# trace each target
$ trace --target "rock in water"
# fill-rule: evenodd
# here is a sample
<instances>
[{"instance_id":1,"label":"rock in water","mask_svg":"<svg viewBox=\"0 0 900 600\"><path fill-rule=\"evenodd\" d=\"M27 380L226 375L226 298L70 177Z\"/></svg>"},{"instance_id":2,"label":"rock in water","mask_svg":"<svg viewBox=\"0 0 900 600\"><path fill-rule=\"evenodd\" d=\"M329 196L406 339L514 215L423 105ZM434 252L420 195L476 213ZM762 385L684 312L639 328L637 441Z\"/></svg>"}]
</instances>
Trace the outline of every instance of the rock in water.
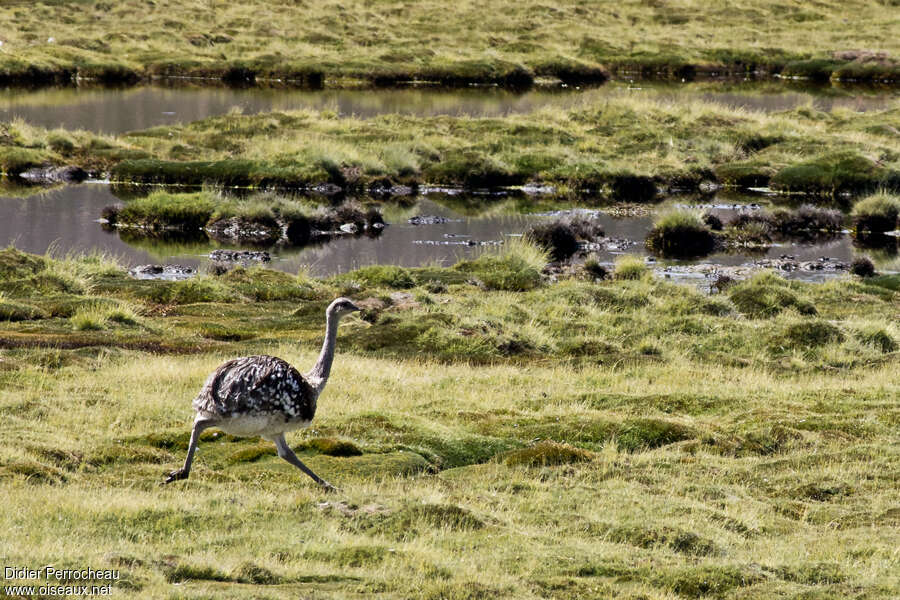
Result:
<instances>
[{"instance_id":1,"label":"rock in water","mask_svg":"<svg viewBox=\"0 0 900 600\"><path fill-rule=\"evenodd\" d=\"M87 179L88 175L82 168L75 166L51 167L41 167L33 168L19 174L19 177L31 183L38 184L73 183L79 183Z\"/></svg>"},{"instance_id":2,"label":"rock in water","mask_svg":"<svg viewBox=\"0 0 900 600\"><path fill-rule=\"evenodd\" d=\"M129 275L136 279L146 280L151 279L174 281L188 279L196 275L196 270L191 267L176 264L162 265L150 264L137 266L129 270Z\"/></svg>"}]
</instances>

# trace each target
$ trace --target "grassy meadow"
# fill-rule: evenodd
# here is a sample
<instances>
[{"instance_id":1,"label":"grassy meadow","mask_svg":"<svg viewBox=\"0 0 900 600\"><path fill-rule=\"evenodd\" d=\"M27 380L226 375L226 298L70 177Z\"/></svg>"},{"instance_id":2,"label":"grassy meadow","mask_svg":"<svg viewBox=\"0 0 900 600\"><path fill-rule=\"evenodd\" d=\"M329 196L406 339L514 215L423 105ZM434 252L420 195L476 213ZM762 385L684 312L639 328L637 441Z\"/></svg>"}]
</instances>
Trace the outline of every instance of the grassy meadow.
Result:
<instances>
[{"instance_id":1,"label":"grassy meadow","mask_svg":"<svg viewBox=\"0 0 900 600\"><path fill-rule=\"evenodd\" d=\"M803 285L764 273L712 296L652 278L640 262L622 261L608 280L596 281L587 272L551 285L539 276L547 255L524 243L444 268L370 267L325 280L248 268L182 282L134 281L105 256L43 258L9 249L0 252L0 500L0 544L10 565L120 568L118 593L136 597L325 598L892 598L900 589L896 542L900 520L897 377L900 337L900 283L895 275ZM258 353L279 355L304 370L316 360L327 302L343 293L366 308L340 325L337 362L312 428L288 436L303 461L342 489L328 494L275 455L271 444L209 431L204 435L190 480L159 488L163 475L183 461L192 415L189 403L208 373L227 357Z\"/></svg>"},{"instance_id":2,"label":"grassy meadow","mask_svg":"<svg viewBox=\"0 0 900 600\"><path fill-rule=\"evenodd\" d=\"M661 189L695 190L709 182L740 187L769 185L775 190L828 196L900 188L900 156L895 139L900 123L900 105L895 99L884 109L862 113L841 108L827 113L806 106L772 114L734 109L699 100L674 103L635 97L619 97L590 101L571 109L551 108L501 118L384 116L366 119L339 116L329 111L302 111L248 115L234 113L182 125L162 126L111 137L83 131L45 130L18 120L0 124L0 168L10 176L44 164L71 165L110 175L114 181L169 184L302 187L326 184L346 191L387 190L397 185L441 184L471 188L542 183L554 185L559 192L604 194L629 199L650 199Z\"/></svg>"},{"instance_id":3,"label":"grassy meadow","mask_svg":"<svg viewBox=\"0 0 900 600\"><path fill-rule=\"evenodd\" d=\"M713 5L695 0L629 0L622 2L470 2L447 3L432 0L413 3L353 1L256 0L241 4L212 0L125 0L27 1L11 0L0 6L0 31L4 31L0 55L0 78L7 81L64 81L74 77L107 81L128 81L157 76L209 77L239 82L274 78L312 86L361 83L387 85L415 79L451 84L486 83L521 86L544 77L574 83L603 81L611 72L682 78L702 74L743 74L756 71L821 79L898 80L897 0L864 0L816 2L755 0Z\"/></svg>"},{"instance_id":4,"label":"grassy meadow","mask_svg":"<svg viewBox=\"0 0 900 600\"><path fill-rule=\"evenodd\" d=\"M591 259L554 273L548 253L525 238L445 267L370 266L324 279L260 268L213 269L185 281L135 280L117 259L102 255L31 255L10 247L0 250L0 547L4 566L117 569L114 595L139 598L624 599L892 599L900 594L900 278L891 252L823 284L801 283L764 271L739 282L722 277L712 295L656 277L642 258L623 256L611 270ZM385 204L385 219L406 220L417 189L430 184L465 189L548 185L553 193L522 196L451 195L448 207L467 215L625 200L629 211L663 194L763 187L802 198L803 207L758 211L737 225L681 210L659 212L648 246L662 253L693 255L723 244L780 240L785 232L853 229L859 243L896 228L900 205L900 99L866 112L808 106L770 113L734 109L703 100L588 96L578 105L500 117L384 115L367 119L328 110L225 115L115 135L38 127L18 119L0 121L0 173L17 186L3 195L33 195L21 173L34 169L49 187L66 177L107 176L127 200L102 212L127 242L152 252L173 229L186 254L209 250L200 228L235 221L268 226L274 239L300 246L316 231L381 220L368 203L316 209L272 187L401 201ZM399 86L410 82L524 88L539 83L598 84L613 76L680 80L754 76L891 84L900 81L899 0L699 2L695 0L456 2L144 0L0 1L0 84L125 83L182 76L203 85L287 85L313 88ZM190 402L212 369L231 357L270 353L308 371L322 344L325 307L337 296L349 296L364 309L341 322L334 368L311 428L287 435L301 460L340 489L326 493L262 441L205 431L188 481L159 485L185 458L193 416ZM49 92L39 100L49 106L70 100ZM752 93L789 84L772 79ZM223 187L252 188L233 197Z\"/></svg>"}]
</instances>

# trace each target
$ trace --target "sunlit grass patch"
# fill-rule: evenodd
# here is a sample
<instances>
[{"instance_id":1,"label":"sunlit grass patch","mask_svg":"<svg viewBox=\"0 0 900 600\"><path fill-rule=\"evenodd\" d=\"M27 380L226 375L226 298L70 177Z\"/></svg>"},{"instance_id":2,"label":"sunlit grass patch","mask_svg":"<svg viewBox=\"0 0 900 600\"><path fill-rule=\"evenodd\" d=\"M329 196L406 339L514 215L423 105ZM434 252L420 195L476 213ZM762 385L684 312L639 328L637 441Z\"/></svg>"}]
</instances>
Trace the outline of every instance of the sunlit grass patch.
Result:
<instances>
[{"instance_id":1,"label":"sunlit grass patch","mask_svg":"<svg viewBox=\"0 0 900 600\"><path fill-rule=\"evenodd\" d=\"M900 212L900 197L885 192L881 192L867 197L854 204L851 215L858 232L879 233L896 229Z\"/></svg>"},{"instance_id":2,"label":"sunlit grass patch","mask_svg":"<svg viewBox=\"0 0 900 600\"><path fill-rule=\"evenodd\" d=\"M716 245L716 238L709 228L696 214L684 210L665 213L655 220L654 226L647 238L646 246L664 256L682 257L687 256L702 256L711 253Z\"/></svg>"},{"instance_id":3,"label":"sunlit grass patch","mask_svg":"<svg viewBox=\"0 0 900 600\"><path fill-rule=\"evenodd\" d=\"M478 258L457 263L453 269L469 274L478 279L487 289L510 291L525 291L539 286L541 282L541 270L549 262L548 253L534 244L526 241L508 241L499 251L485 251Z\"/></svg>"},{"instance_id":4,"label":"sunlit grass patch","mask_svg":"<svg viewBox=\"0 0 900 600\"><path fill-rule=\"evenodd\" d=\"M614 278L622 280L636 280L644 278L650 272L643 259L630 255L624 255L616 259L614 270Z\"/></svg>"}]
</instances>

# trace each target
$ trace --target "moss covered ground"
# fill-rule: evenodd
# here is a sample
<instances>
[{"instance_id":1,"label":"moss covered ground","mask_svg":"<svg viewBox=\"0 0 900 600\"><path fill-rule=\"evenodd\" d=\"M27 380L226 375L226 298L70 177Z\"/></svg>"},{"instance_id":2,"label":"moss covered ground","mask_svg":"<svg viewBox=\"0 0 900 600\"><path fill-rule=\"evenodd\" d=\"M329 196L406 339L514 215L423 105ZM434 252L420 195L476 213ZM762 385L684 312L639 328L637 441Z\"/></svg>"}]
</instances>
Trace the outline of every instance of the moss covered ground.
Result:
<instances>
[{"instance_id":1,"label":"moss covered ground","mask_svg":"<svg viewBox=\"0 0 900 600\"><path fill-rule=\"evenodd\" d=\"M129 597L334 598L893 598L900 588L896 542L900 519L898 428L900 286L895 276L802 285L765 273L713 297L650 277L646 271L621 265L623 277L598 282L575 278L549 285L538 274L547 256L527 245L515 245L448 268L372 267L322 280L254 268L182 282L134 281L111 260L98 256L55 258L0 250L0 503L0 544L10 565L117 568L122 576L113 587ZM189 402L209 372L228 357L259 353L281 356L303 369L314 362L321 339L324 306L343 293L367 307L341 324L335 367L312 428L289 435L289 442L308 465L342 489L329 495L276 455L268 442L205 432L190 480L159 488L163 475L182 461L192 416Z\"/></svg>"},{"instance_id":2,"label":"moss covered ground","mask_svg":"<svg viewBox=\"0 0 900 600\"><path fill-rule=\"evenodd\" d=\"M110 172L113 180L157 184L308 187L326 184L336 189L389 191L396 185L438 184L472 188L542 183L554 185L559 192L606 194L620 199L645 200L654 197L659 189L696 189L709 182L735 186L766 185L784 193L800 192L825 196L900 188L900 159L895 138L900 124L900 105L890 100L884 109L862 113L841 109L826 114L807 106L772 114L743 111L697 100L674 103L643 98L618 97L592 100L571 109L550 108L501 118L385 116L365 119L308 111L251 115L231 114L177 126L162 126L112 137L80 131L44 130L19 121L0 123L0 169L11 176L41 164L75 164L101 173Z\"/></svg>"},{"instance_id":3,"label":"moss covered ground","mask_svg":"<svg viewBox=\"0 0 900 600\"><path fill-rule=\"evenodd\" d=\"M275 79L313 87L354 83L389 85L414 79L450 84L491 83L513 86L526 85L542 77L577 83L602 81L612 73L682 78L710 74L774 73L817 79L898 80L897 14L895 0L822 1L813 5L799 1L750 0L722 5L690 0L644 0L580 2L456 2L451 5L433 0L402 5L394 2L261 0L237 4L214 0L92 0L27 2L11 0L0 6L0 25L4 43L0 57L0 78L7 81L68 81L74 78L121 82L156 76L208 77L238 83Z\"/></svg>"}]
</instances>

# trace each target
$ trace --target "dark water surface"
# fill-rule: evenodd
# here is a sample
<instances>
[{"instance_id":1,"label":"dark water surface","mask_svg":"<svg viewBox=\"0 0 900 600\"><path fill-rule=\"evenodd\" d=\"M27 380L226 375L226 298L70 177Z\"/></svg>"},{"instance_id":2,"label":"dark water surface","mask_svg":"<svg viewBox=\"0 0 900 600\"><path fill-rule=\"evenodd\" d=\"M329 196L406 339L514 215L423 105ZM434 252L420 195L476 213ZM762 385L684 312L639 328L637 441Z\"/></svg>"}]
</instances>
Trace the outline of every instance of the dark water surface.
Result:
<instances>
[{"instance_id":1,"label":"dark water surface","mask_svg":"<svg viewBox=\"0 0 900 600\"><path fill-rule=\"evenodd\" d=\"M736 85L700 83L677 84L611 82L600 87L581 90L574 88L538 88L522 93L488 87L458 89L420 88L381 90L305 90L257 87L238 89L223 87L203 87L151 85L121 89L86 86L36 89L0 88L0 121L20 118L32 124L49 128L83 129L112 134L177 123L185 123L238 110L245 114L306 109L334 111L338 114L365 117L394 113L424 116L445 115L497 116L529 112L544 107L571 108L580 104L621 97L643 97L674 103L700 99L732 107L771 112L809 105L818 110L829 111L838 108L862 111L884 108L898 97L898 90L840 89L829 87L805 87L795 89L786 84L750 83Z\"/></svg>"},{"instance_id":2,"label":"dark water surface","mask_svg":"<svg viewBox=\"0 0 900 600\"><path fill-rule=\"evenodd\" d=\"M549 217L532 214L519 214L516 200L495 200L484 215L469 217L450 207L458 206L451 197L433 195L417 198L412 205L385 204L383 209L386 221L391 223L378 238L345 236L323 244L297 248L271 247L272 261L270 267L292 273L307 268L312 275L326 276L373 264L416 266L427 264L451 264L460 259L477 255L485 247L460 245L463 241L482 242L504 241L522 233L528 226ZM144 238L129 238L128 231L106 231L97 221L103 207L120 201L106 184L82 184L41 191L36 189L33 195L5 196L0 187L0 245L12 244L21 250L41 254L51 250L62 254L100 251L116 256L129 265L153 263L174 263L202 268L208 264L207 253L218 248L238 248L204 240L178 243ZM746 265L761 258L776 258L784 254L793 255L800 262L825 256L848 263L857 253L848 234L814 244L790 243L773 247L761 254L718 254L705 258L701 263L724 266ZM620 238L632 243L625 249L603 249L597 252L600 262L612 263L621 252L646 256L643 241L652 224L651 216L618 218L601 212L597 217L609 238ZM681 280L702 279L703 275L684 271L701 261L672 261L672 278ZM447 223L415 226L408 224L408 218L419 215L439 215L453 220ZM787 276L819 281L833 274L795 272ZM759 197L748 197L747 202L759 202Z\"/></svg>"}]
</instances>

